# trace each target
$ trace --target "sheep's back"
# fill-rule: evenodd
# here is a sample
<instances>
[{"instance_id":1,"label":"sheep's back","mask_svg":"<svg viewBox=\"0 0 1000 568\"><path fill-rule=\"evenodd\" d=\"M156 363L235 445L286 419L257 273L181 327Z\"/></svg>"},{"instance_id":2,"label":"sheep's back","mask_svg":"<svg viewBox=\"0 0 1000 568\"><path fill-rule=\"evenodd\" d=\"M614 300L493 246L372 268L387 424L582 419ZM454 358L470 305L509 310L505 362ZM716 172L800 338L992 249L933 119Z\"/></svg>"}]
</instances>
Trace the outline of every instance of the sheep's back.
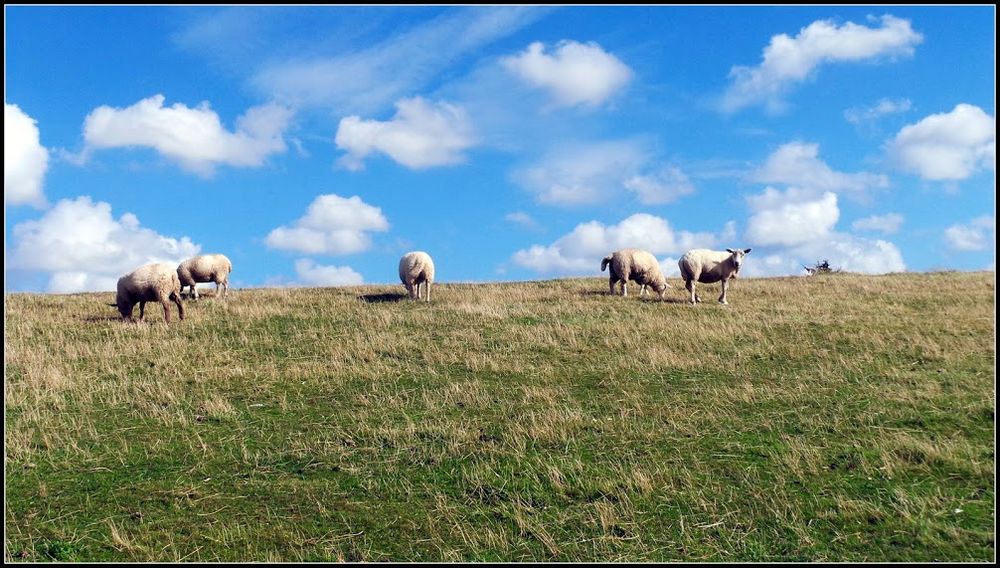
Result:
<instances>
[{"instance_id":1,"label":"sheep's back","mask_svg":"<svg viewBox=\"0 0 1000 568\"><path fill-rule=\"evenodd\" d=\"M415 251L404 255L400 260L399 267L399 274L400 278L403 283L411 282L422 275L428 281L433 280L434 276L434 267L433 262L428 254L420 251Z\"/></svg>"}]
</instances>

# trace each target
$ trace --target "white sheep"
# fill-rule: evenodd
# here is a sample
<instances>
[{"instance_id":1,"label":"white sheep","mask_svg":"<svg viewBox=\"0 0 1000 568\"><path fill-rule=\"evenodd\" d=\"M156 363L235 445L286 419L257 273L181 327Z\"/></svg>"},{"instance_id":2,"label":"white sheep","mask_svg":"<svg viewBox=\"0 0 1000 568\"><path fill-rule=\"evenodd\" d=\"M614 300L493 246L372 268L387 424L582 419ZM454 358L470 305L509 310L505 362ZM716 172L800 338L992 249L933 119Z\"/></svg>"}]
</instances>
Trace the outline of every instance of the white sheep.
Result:
<instances>
[{"instance_id":1,"label":"white sheep","mask_svg":"<svg viewBox=\"0 0 1000 568\"><path fill-rule=\"evenodd\" d=\"M640 249L632 248L627 248L615 252L603 258L601 266L603 272L610 263L609 278L609 286L611 295L615 293L615 284L621 281L621 296L627 296L627 284L630 279L640 284L640 296L642 295L647 285L653 288L663 300L666 289L670 287L662 273L659 263L651 253Z\"/></svg>"},{"instance_id":2,"label":"white sheep","mask_svg":"<svg viewBox=\"0 0 1000 568\"><path fill-rule=\"evenodd\" d=\"M199 297L195 283L212 282L216 283L216 298L228 297L229 275L232 270L232 262L223 254L208 254L189 258L178 265L176 272L180 280L182 293L185 286L190 286L190 295L197 301ZM221 288L224 287L224 294L220 295Z\"/></svg>"},{"instance_id":3,"label":"white sheep","mask_svg":"<svg viewBox=\"0 0 1000 568\"><path fill-rule=\"evenodd\" d=\"M746 254L750 253L752 249L746 249L727 249L723 252L704 249L695 249L687 252L678 262L682 279L685 281L686 289L691 293L690 302L693 304L701 301L695 290L695 281L703 283L713 283L721 281L722 292L718 302L728 304L726 297L729 279L737 276Z\"/></svg>"},{"instance_id":4,"label":"white sheep","mask_svg":"<svg viewBox=\"0 0 1000 568\"><path fill-rule=\"evenodd\" d=\"M434 264L431 258L426 252L419 251L405 253L399 262L399 276L411 299L421 299L420 284L424 283L426 293L425 301L430 302L430 286L433 281L435 272Z\"/></svg>"},{"instance_id":5,"label":"white sheep","mask_svg":"<svg viewBox=\"0 0 1000 568\"><path fill-rule=\"evenodd\" d=\"M184 320L184 311L180 296L180 283L176 270L173 265L165 263L152 263L140 267L120 278L117 283L116 305L124 320L135 321L132 314L136 303L140 304L140 314L139 321L143 321L145 304L149 301L158 301L163 305L165 322L169 323L170 317L168 300L177 304L180 319Z\"/></svg>"}]
</instances>

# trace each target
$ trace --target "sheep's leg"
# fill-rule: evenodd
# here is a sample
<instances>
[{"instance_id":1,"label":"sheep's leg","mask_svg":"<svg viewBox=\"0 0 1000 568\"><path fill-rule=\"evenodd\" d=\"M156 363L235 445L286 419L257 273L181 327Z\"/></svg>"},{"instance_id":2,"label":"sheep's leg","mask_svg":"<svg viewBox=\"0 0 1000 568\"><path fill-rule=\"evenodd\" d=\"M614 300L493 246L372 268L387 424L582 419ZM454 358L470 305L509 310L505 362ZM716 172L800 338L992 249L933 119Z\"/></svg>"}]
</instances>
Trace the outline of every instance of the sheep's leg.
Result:
<instances>
[{"instance_id":1,"label":"sheep's leg","mask_svg":"<svg viewBox=\"0 0 1000 568\"><path fill-rule=\"evenodd\" d=\"M404 285L411 300L415 298L415 294L413 289L413 285L410 283L405 283Z\"/></svg>"},{"instance_id":2,"label":"sheep's leg","mask_svg":"<svg viewBox=\"0 0 1000 568\"><path fill-rule=\"evenodd\" d=\"M627 280L623 280L621 285L622 289L622 295L623 297L627 297Z\"/></svg>"},{"instance_id":3,"label":"sheep's leg","mask_svg":"<svg viewBox=\"0 0 1000 568\"><path fill-rule=\"evenodd\" d=\"M144 321L144 315L145 301L141 301L139 305L140 305L140 314L139 321Z\"/></svg>"},{"instance_id":4,"label":"sheep's leg","mask_svg":"<svg viewBox=\"0 0 1000 568\"><path fill-rule=\"evenodd\" d=\"M685 287L689 291L690 295L690 303L695 304L697 301L697 295L695 289L694 279L686 280Z\"/></svg>"},{"instance_id":5,"label":"sheep's leg","mask_svg":"<svg viewBox=\"0 0 1000 568\"><path fill-rule=\"evenodd\" d=\"M430 300L430 283L429 281L425 281L425 283L426 301L429 302Z\"/></svg>"},{"instance_id":6,"label":"sheep's leg","mask_svg":"<svg viewBox=\"0 0 1000 568\"><path fill-rule=\"evenodd\" d=\"M722 290L721 297L720 295L719 302L722 304L728 304L726 297L728 285L728 279L723 279L721 284Z\"/></svg>"},{"instance_id":7,"label":"sheep's leg","mask_svg":"<svg viewBox=\"0 0 1000 568\"><path fill-rule=\"evenodd\" d=\"M421 290L422 283L418 281L416 284L416 295L417 299L422 299L423 297Z\"/></svg>"},{"instance_id":8,"label":"sheep's leg","mask_svg":"<svg viewBox=\"0 0 1000 568\"><path fill-rule=\"evenodd\" d=\"M191 284L192 295L193 295L195 301L199 301L199 297L197 289L196 284Z\"/></svg>"},{"instance_id":9,"label":"sheep's leg","mask_svg":"<svg viewBox=\"0 0 1000 568\"><path fill-rule=\"evenodd\" d=\"M161 299L160 302L163 308L165 322L169 324L170 320L169 305L166 299Z\"/></svg>"},{"instance_id":10,"label":"sheep's leg","mask_svg":"<svg viewBox=\"0 0 1000 568\"><path fill-rule=\"evenodd\" d=\"M615 288L616 280L614 276L613 275L609 277L609 285L610 293L611 295L615 295Z\"/></svg>"},{"instance_id":11,"label":"sheep's leg","mask_svg":"<svg viewBox=\"0 0 1000 568\"><path fill-rule=\"evenodd\" d=\"M644 294L646 290L646 285L641 283L639 295L641 298Z\"/></svg>"},{"instance_id":12,"label":"sheep's leg","mask_svg":"<svg viewBox=\"0 0 1000 568\"><path fill-rule=\"evenodd\" d=\"M173 302L177 305L179 313L179 319L182 320L184 319L184 308L179 294L171 293L170 298Z\"/></svg>"}]
</instances>

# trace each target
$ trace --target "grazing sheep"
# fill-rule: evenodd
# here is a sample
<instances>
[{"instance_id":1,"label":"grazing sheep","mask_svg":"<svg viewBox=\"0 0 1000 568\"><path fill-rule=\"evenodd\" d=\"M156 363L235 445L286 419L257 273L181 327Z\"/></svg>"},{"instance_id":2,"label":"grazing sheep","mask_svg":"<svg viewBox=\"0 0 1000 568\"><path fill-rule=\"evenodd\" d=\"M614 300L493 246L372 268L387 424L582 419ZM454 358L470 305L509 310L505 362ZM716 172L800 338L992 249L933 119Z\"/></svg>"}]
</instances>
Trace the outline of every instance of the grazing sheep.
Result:
<instances>
[{"instance_id":1,"label":"grazing sheep","mask_svg":"<svg viewBox=\"0 0 1000 568\"><path fill-rule=\"evenodd\" d=\"M647 285L657 292L662 300L666 289L671 286L667 283L656 258L650 253L641 249L627 248L615 252L603 258L601 266L602 272L610 264L609 275L609 286L611 295L615 294L615 284L621 281L621 296L627 296L627 283L631 279L640 284L640 296L642 295Z\"/></svg>"},{"instance_id":2,"label":"grazing sheep","mask_svg":"<svg viewBox=\"0 0 1000 568\"><path fill-rule=\"evenodd\" d=\"M433 281L435 272L433 260L426 252L421 251L407 252L399 261L399 276L411 299L421 299L420 284L424 283L426 294L425 301L430 302L430 286Z\"/></svg>"},{"instance_id":3,"label":"grazing sheep","mask_svg":"<svg viewBox=\"0 0 1000 568\"><path fill-rule=\"evenodd\" d=\"M182 262L176 269L181 285L182 294L185 286L190 286L190 295L197 301L199 297L195 283L212 282L216 283L216 298L228 297L228 281L232 268L232 262L223 254L209 254L190 258ZM220 295L220 291L224 285L224 294Z\"/></svg>"},{"instance_id":4,"label":"grazing sheep","mask_svg":"<svg viewBox=\"0 0 1000 568\"><path fill-rule=\"evenodd\" d=\"M177 305L180 319L184 320L184 311L180 296L180 283L176 270L171 264L163 263L155 263L142 266L120 278L117 283L116 305L124 320L135 321L132 314L136 303L140 304L140 314L139 321L143 321L145 304L149 301L158 301L163 305L165 322L169 324L170 316L168 300L173 301Z\"/></svg>"},{"instance_id":5,"label":"grazing sheep","mask_svg":"<svg viewBox=\"0 0 1000 568\"><path fill-rule=\"evenodd\" d=\"M745 255L751 252L750 248L746 249L728 249L724 252L704 249L695 249L687 252L678 262L682 278L691 295L690 302L693 304L701 301L695 290L695 282L707 283L722 282L722 292L718 302L728 304L726 297L728 286L728 279L737 277Z\"/></svg>"}]
</instances>

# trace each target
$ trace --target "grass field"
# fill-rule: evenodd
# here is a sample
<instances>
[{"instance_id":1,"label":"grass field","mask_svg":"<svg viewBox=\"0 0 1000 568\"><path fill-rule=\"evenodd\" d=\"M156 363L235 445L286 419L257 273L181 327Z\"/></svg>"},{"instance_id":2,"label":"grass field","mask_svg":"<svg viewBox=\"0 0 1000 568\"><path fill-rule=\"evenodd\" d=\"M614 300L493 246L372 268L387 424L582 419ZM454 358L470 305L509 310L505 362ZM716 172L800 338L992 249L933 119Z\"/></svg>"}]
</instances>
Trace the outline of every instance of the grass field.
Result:
<instances>
[{"instance_id":1,"label":"grass field","mask_svg":"<svg viewBox=\"0 0 1000 568\"><path fill-rule=\"evenodd\" d=\"M521 283L435 285L431 304L404 299L402 286L233 290L227 301L186 302L187 318L165 326L161 307L148 304L145 324L123 324L112 306L113 294L44 295L8 294L5 298L5 561L991 561L995 559L995 273L951 273L872 276L842 274L733 281L727 306L717 305L718 285L699 287L706 304L687 305L675 278L666 302L608 296L606 279L571 279Z\"/></svg>"}]
</instances>

